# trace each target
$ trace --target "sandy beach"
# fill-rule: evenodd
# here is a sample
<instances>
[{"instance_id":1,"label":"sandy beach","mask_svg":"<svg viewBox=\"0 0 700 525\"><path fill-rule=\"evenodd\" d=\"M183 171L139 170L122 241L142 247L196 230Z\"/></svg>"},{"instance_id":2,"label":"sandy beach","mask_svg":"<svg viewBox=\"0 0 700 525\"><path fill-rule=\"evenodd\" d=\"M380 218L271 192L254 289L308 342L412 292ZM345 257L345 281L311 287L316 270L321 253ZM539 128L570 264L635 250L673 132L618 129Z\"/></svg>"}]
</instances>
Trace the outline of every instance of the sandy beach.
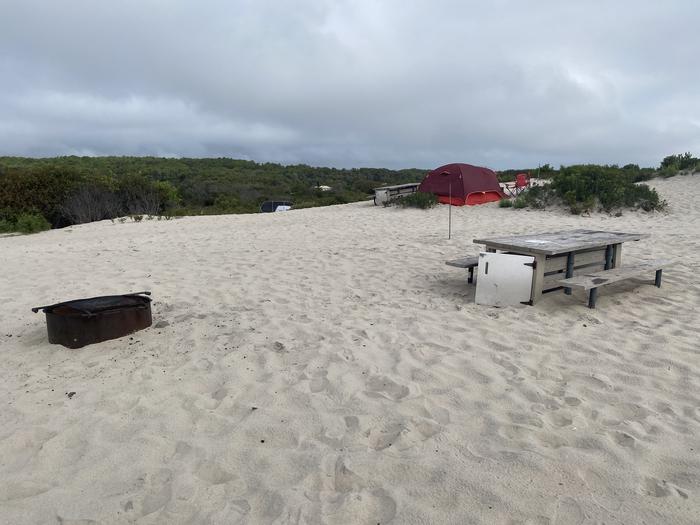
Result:
<instances>
[{"instance_id":1,"label":"sandy beach","mask_svg":"<svg viewBox=\"0 0 700 525\"><path fill-rule=\"evenodd\" d=\"M488 523L527 524L693 524L700 520L700 285L696 274L700 264L700 177L678 177L650 182L670 204L667 213L575 216L562 212L501 209L496 204L452 209L453 239L447 240L447 208L441 205L429 211L376 207L369 202L272 214L188 217L172 221L100 222L32 235L0 238L0 398L0 524L157 523L440 524ZM652 238L624 245L624 262L653 258L673 258L661 288L627 281L601 290L596 310L587 309L583 294L549 294L534 307L491 308L474 305L474 287L466 284L466 272L444 265L446 259L479 253L473 238L576 228L649 233ZM44 316L29 308L75 298L152 290L154 326L133 336L72 350L48 343Z\"/></svg>"}]
</instances>

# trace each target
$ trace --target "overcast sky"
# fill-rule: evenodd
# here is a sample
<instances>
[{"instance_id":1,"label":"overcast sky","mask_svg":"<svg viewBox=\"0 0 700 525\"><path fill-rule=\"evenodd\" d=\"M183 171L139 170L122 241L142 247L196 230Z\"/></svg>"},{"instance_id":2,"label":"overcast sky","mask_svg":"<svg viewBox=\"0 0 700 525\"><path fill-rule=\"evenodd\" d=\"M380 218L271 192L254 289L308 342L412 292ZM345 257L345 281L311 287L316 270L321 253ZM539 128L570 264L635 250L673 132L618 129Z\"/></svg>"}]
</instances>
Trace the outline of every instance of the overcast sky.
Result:
<instances>
[{"instance_id":1,"label":"overcast sky","mask_svg":"<svg viewBox=\"0 0 700 525\"><path fill-rule=\"evenodd\" d=\"M586 162L655 165L667 154L688 151L700 156L700 3L696 0L483 1L397 0L0 0L0 154L29 156L86 155L223 156L255 160L346 167L374 166L432 168L452 161L502 168Z\"/></svg>"}]
</instances>

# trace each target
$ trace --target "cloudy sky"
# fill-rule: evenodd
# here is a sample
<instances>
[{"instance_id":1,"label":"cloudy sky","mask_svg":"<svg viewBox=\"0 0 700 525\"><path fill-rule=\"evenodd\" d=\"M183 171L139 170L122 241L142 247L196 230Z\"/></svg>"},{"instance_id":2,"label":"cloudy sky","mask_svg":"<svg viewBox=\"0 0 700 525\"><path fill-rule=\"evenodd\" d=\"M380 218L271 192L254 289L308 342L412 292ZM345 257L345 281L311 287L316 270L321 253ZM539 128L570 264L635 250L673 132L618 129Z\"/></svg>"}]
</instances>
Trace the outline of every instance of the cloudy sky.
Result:
<instances>
[{"instance_id":1,"label":"cloudy sky","mask_svg":"<svg viewBox=\"0 0 700 525\"><path fill-rule=\"evenodd\" d=\"M224 156L256 160L344 167L372 166L429 168L449 162L466 162L502 168L585 162L655 165L667 154L688 151L700 156L700 3L696 0L635 0L541 1L501 0L0 0L0 156L107 155Z\"/></svg>"}]
</instances>

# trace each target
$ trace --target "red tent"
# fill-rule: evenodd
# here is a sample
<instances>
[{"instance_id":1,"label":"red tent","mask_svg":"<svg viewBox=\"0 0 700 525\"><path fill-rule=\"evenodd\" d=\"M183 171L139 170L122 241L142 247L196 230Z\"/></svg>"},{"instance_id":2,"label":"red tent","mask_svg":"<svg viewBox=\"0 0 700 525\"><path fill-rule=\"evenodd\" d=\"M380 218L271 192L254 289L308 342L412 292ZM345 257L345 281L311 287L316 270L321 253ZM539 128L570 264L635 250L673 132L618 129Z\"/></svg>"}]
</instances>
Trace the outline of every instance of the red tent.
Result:
<instances>
[{"instance_id":1,"label":"red tent","mask_svg":"<svg viewBox=\"0 0 700 525\"><path fill-rule=\"evenodd\" d=\"M437 194L440 203L456 205L472 205L501 200L505 195L501 189L495 172L487 168L469 165L469 164L456 163L442 166L428 173L419 186L418 191Z\"/></svg>"}]
</instances>

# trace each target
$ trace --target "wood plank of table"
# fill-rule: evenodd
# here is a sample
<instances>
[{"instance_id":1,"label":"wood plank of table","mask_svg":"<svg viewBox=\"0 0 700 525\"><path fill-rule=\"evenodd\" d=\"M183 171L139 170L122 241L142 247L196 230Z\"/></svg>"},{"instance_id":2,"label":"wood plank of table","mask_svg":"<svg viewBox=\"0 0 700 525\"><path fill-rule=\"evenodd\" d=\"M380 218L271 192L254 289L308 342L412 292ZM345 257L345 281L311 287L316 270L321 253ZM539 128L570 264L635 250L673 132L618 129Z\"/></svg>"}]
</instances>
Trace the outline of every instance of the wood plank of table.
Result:
<instances>
[{"instance_id":1,"label":"wood plank of table","mask_svg":"<svg viewBox=\"0 0 700 525\"><path fill-rule=\"evenodd\" d=\"M643 262L624 267L595 272L587 272L571 278L559 281L567 286L580 288L586 290L613 283L633 277L639 277L643 276L644 272L649 272L659 270L672 263L672 260L662 259Z\"/></svg>"},{"instance_id":2,"label":"wood plank of table","mask_svg":"<svg viewBox=\"0 0 700 525\"><path fill-rule=\"evenodd\" d=\"M473 243L482 244L491 249L496 249L526 254L532 254L555 255L611 245L617 245L629 241L636 241L650 236L648 234L602 231L594 230L578 229L563 231L518 235L479 239L474 239Z\"/></svg>"},{"instance_id":3,"label":"wood plank of table","mask_svg":"<svg viewBox=\"0 0 700 525\"><path fill-rule=\"evenodd\" d=\"M580 266L592 264L604 264L605 262L606 249L604 248L595 248L583 251L578 251L574 252L574 269L578 269ZM545 265L545 272L549 273L557 271L564 271L567 266L567 261L569 252L547 257Z\"/></svg>"},{"instance_id":4,"label":"wood plank of table","mask_svg":"<svg viewBox=\"0 0 700 525\"><path fill-rule=\"evenodd\" d=\"M542 298L543 291L546 256L541 254L535 254L535 264L531 288L531 304L534 305Z\"/></svg>"}]
</instances>

